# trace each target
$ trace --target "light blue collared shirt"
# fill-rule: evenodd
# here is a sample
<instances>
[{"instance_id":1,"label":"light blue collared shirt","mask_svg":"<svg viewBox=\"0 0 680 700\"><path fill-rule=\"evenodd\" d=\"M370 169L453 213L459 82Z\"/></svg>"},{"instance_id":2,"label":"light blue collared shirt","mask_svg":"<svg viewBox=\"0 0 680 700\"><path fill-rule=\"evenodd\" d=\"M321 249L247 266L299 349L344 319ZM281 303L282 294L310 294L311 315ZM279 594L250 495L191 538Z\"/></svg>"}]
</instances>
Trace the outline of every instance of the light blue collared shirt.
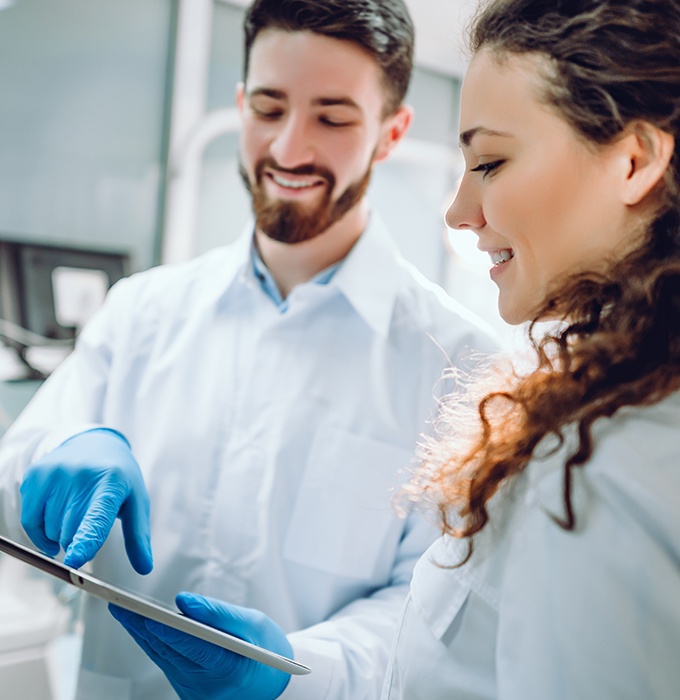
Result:
<instances>
[{"instance_id":1,"label":"light blue collared shirt","mask_svg":"<svg viewBox=\"0 0 680 700\"><path fill-rule=\"evenodd\" d=\"M283 297L271 273L264 263L256 247L253 238L253 243L251 247L251 260L255 277L259 282L264 292L272 299L281 313L285 313L288 309L288 300ZM310 279L309 283L313 284L326 285L333 277L335 273L342 263L341 261L324 269Z\"/></svg>"}]
</instances>

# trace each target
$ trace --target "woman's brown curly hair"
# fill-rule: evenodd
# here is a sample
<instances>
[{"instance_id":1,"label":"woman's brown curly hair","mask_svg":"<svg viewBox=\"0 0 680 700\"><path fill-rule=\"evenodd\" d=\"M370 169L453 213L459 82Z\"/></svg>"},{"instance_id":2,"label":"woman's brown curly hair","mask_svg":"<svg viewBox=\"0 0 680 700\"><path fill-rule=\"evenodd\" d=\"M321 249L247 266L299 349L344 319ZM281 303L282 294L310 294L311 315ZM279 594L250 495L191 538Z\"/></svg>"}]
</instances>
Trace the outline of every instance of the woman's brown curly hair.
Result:
<instances>
[{"instance_id":1,"label":"woman's brown curly hair","mask_svg":"<svg viewBox=\"0 0 680 700\"><path fill-rule=\"evenodd\" d=\"M439 437L421 446L421 469L410 486L410 494L428 492L438 506L445 533L468 538L470 556L473 536L488 523L488 503L501 484L524 469L544 437L563 441L565 426L576 425L579 443L564 465L564 515L553 516L566 530L574 527L571 497L572 470L588 462L593 450L592 425L598 418L612 416L620 407L653 404L680 388L680 156L676 148L663 184L656 216L650 223L642 246L617 263L605 274L573 276L547 300L531 324L529 334L536 359L532 371L496 373L494 389L474 402L475 432L471 432L458 399L443 403L439 424ZM635 122L647 122L673 135L680 144L680 3L676 0L496 0L482 10L472 25L469 42L473 54L487 48L500 56L534 53L549 58L550 73L544 76L544 97L584 140L593 144L610 144ZM538 334L536 324L545 318L568 318L568 322L546 334Z\"/></svg>"}]
</instances>

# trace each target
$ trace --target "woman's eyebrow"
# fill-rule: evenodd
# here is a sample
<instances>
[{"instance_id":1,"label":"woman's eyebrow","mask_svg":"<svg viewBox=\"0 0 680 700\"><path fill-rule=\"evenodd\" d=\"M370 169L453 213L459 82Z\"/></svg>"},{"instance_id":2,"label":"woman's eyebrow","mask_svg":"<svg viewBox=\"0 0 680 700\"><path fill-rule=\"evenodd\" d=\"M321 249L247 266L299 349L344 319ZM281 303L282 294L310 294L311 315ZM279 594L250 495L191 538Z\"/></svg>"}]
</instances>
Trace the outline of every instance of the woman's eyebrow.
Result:
<instances>
[{"instance_id":1,"label":"woman's eyebrow","mask_svg":"<svg viewBox=\"0 0 680 700\"><path fill-rule=\"evenodd\" d=\"M475 136L479 134L490 136L509 138L511 134L490 129L483 127L475 127L465 131L460 134L459 142L462 147L468 147Z\"/></svg>"}]
</instances>

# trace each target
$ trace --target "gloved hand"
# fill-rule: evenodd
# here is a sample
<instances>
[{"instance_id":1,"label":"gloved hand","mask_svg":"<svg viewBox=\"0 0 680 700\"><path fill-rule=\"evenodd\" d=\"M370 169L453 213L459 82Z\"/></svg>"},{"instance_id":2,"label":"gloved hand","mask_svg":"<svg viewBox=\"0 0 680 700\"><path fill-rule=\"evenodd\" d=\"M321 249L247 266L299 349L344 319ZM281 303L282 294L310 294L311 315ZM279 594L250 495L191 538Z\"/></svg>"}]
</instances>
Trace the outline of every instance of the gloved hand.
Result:
<instances>
[{"instance_id":1,"label":"gloved hand","mask_svg":"<svg viewBox=\"0 0 680 700\"><path fill-rule=\"evenodd\" d=\"M149 500L140 469L131 452L129 444L121 434L109 429L98 428L75 435L28 468L20 490L22 497L21 522L27 534L38 548L50 556L57 555L61 544L66 553L64 563L77 569L93 558L105 541L117 517L121 519L126 550L133 569L142 574L149 573L153 567L150 539Z\"/></svg>"},{"instance_id":2,"label":"gloved hand","mask_svg":"<svg viewBox=\"0 0 680 700\"><path fill-rule=\"evenodd\" d=\"M109 610L166 676L181 700L274 700L283 692L291 677L285 673L154 621L110 604ZM177 607L187 616L279 654L292 658L292 649L285 635L276 623L259 611L236 606L190 593L180 593L176 598Z\"/></svg>"}]
</instances>

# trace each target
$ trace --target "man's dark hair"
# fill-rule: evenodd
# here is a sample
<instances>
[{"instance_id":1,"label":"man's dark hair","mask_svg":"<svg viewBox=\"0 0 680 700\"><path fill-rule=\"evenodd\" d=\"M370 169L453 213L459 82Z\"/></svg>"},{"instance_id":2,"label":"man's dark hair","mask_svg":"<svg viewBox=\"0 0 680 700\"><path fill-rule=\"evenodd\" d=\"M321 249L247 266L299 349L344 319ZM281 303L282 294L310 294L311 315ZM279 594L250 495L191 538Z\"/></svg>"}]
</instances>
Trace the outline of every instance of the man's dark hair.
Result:
<instances>
[{"instance_id":1,"label":"man's dark hair","mask_svg":"<svg viewBox=\"0 0 680 700\"><path fill-rule=\"evenodd\" d=\"M408 88L412 69L414 38L413 24L404 0L254 0L247 11L244 24L244 82L248 76L250 53L258 33L267 28L275 28L293 32L308 31L357 44L373 56L381 69L386 93L384 116L391 114L402 104Z\"/></svg>"}]
</instances>

